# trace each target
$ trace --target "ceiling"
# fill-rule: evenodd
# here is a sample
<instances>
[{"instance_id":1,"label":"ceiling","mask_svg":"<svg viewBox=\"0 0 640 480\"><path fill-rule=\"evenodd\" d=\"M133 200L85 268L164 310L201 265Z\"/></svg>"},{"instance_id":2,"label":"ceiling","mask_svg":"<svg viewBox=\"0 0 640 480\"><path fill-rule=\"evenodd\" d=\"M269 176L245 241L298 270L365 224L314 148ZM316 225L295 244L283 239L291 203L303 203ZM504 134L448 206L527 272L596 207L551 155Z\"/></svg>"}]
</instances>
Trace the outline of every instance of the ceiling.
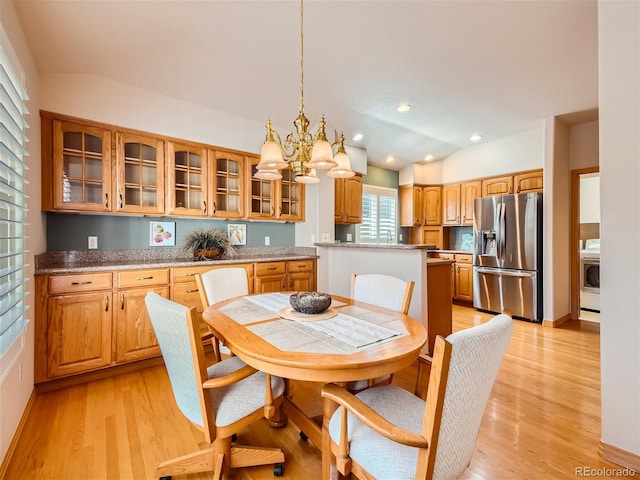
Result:
<instances>
[{"instance_id":1,"label":"ceiling","mask_svg":"<svg viewBox=\"0 0 640 480\"><path fill-rule=\"evenodd\" d=\"M483 1L341 1L307 0L304 5L304 111L314 127L323 113L331 130L344 131L348 144L365 148L369 163L397 171L432 154L437 161L470 144L470 134L481 133L484 142L539 127L545 118L593 109L598 105L597 38L597 1ZM86 74L104 77L264 123L269 115L283 137L292 128L300 102L300 14L298 1L176 1L166 0L120 1L14 0L15 7L40 74ZM412 105L410 112L400 113L395 108L403 102ZM365 134L360 142L351 140L355 133ZM396 160L386 163L389 154Z\"/></svg>"}]
</instances>

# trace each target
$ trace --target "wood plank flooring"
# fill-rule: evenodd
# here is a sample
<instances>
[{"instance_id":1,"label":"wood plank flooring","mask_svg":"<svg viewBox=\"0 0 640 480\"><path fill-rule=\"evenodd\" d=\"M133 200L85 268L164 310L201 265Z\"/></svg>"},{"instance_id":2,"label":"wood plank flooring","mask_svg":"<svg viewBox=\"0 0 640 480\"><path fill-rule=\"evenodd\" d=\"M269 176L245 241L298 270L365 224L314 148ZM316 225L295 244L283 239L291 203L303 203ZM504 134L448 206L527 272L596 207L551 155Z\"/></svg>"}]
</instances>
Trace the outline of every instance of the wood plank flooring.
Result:
<instances>
[{"instance_id":1,"label":"wood plank flooring","mask_svg":"<svg viewBox=\"0 0 640 480\"><path fill-rule=\"evenodd\" d=\"M571 321L556 329L517 320L512 339L489 400L471 463L463 478L467 480L486 479L551 479L580 478L575 468L586 467L596 469L617 467L597 456L600 435L600 373L599 324ZM115 377L38 395L7 471L6 479L153 479L156 465L164 460L200 449L203 437L181 414L176 407L164 367L158 366ZM320 452L311 443L300 440L298 431L292 423L282 429L271 429L264 421L238 435L238 442L257 445L280 446L285 452L286 460L283 479L314 480L320 478L321 468ZM454 332L486 321L490 315L454 305ZM295 390L296 399L307 405L309 413L321 413L321 405L316 396L318 385L298 383ZM238 480L273 479L272 467L235 469L234 474ZM415 380L415 366L395 374L394 383L412 390ZM202 474L175 478L202 479L211 477Z\"/></svg>"}]
</instances>

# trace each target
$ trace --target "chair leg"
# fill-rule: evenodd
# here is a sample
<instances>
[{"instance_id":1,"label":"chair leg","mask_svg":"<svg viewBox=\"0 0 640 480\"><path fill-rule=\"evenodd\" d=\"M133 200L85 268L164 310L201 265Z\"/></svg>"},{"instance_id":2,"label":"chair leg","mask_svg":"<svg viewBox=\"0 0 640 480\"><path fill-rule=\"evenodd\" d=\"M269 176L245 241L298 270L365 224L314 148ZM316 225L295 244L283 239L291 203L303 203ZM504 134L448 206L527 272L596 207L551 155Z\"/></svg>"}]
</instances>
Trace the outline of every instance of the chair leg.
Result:
<instances>
[{"instance_id":1,"label":"chair leg","mask_svg":"<svg viewBox=\"0 0 640 480\"><path fill-rule=\"evenodd\" d=\"M284 454L282 450L278 448L243 446L233 446L231 449L231 468L235 468L253 466L283 463L285 460Z\"/></svg>"},{"instance_id":2,"label":"chair leg","mask_svg":"<svg viewBox=\"0 0 640 480\"><path fill-rule=\"evenodd\" d=\"M156 468L156 477L170 477L174 475L180 475L210 471L214 471L214 456L212 448L202 450L163 462Z\"/></svg>"}]
</instances>

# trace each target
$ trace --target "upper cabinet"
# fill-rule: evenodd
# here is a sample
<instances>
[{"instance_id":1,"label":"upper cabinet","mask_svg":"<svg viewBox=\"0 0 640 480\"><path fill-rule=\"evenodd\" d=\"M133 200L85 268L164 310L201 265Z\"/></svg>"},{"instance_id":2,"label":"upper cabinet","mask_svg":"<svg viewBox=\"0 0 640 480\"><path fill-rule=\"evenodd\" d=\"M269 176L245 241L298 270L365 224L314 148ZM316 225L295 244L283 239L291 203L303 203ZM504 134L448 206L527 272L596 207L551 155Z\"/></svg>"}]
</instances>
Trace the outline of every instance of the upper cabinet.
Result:
<instances>
[{"instance_id":1,"label":"upper cabinet","mask_svg":"<svg viewBox=\"0 0 640 480\"><path fill-rule=\"evenodd\" d=\"M219 150L214 151L210 151L211 163L211 167L212 187L210 203L212 208L211 215L215 217L230 218L242 218L244 215L244 196L245 156L235 153Z\"/></svg>"},{"instance_id":2,"label":"upper cabinet","mask_svg":"<svg viewBox=\"0 0 640 480\"><path fill-rule=\"evenodd\" d=\"M363 179L361 175L357 175L347 178L335 178L334 183L335 188L334 219L336 224L357 224L362 223L362 207Z\"/></svg>"},{"instance_id":3,"label":"upper cabinet","mask_svg":"<svg viewBox=\"0 0 640 480\"><path fill-rule=\"evenodd\" d=\"M165 197L164 162L165 156L163 140L127 133L116 132L116 158L117 184L116 211L131 213L154 214L162 214L165 210Z\"/></svg>"},{"instance_id":4,"label":"upper cabinet","mask_svg":"<svg viewBox=\"0 0 640 480\"><path fill-rule=\"evenodd\" d=\"M303 184L295 182L293 171L289 169L282 170L282 179L277 181L254 178L260 158L256 156L248 157L246 172L247 182L251 189L248 196L247 217L253 219L291 221L304 221L304 207L305 189Z\"/></svg>"},{"instance_id":5,"label":"upper cabinet","mask_svg":"<svg viewBox=\"0 0 640 480\"><path fill-rule=\"evenodd\" d=\"M509 194L513 194L513 176L509 175L507 176L490 178L482 180L482 197L491 196Z\"/></svg>"},{"instance_id":6,"label":"upper cabinet","mask_svg":"<svg viewBox=\"0 0 640 480\"><path fill-rule=\"evenodd\" d=\"M514 175L514 179L515 193L543 192L543 170L535 170L537 171L525 172Z\"/></svg>"},{"instance_id":7,"label":"upper cabinet","mask_svg":"<svg viewBox=\"0 0 640 480\"><path fill-rule=\"evenodd\" d=\"M43 209L48 210L102 212L110 212L114 210L111 186L112 171L111 148L111 132L100 128L51 119L43 129L43 136L50 139L51 144L42 146L44 158L50 157L51 163L43 168L43 199Z\"/></svg>"},{"instance_id":8,"label":"upper cabinet","mask_svg":"<svg viewBox=\"0 0 640 480\"><path fill-rule=\"evenodd\" d=\"M251 219L293 221L305 221L305 186L295 181L293 172L288 169L283 170L283 179L276 181L254 180L255 167L260 159L256 156L197 143L159 136L129 129L42 111L42 211L79 212L116 214L163 215L228 219Z\"/></svg>"},{"instance_id":9,"label":"upper cabinet","mask_svg":"<svg viewBox=\"0 0 640 480\"><path fill-rule=\"evenodd\" d=\"M475 199L481 197L481 181L472 181L470 182L461 183L460 194L460 220L461 225L472 225L474 216L474 203Z\"/></svg>"},{"instance_id":10,"label":"upper cabinet","mask_svg":"<svg viewBox=\"0 0 640 480\"><path fill-rule=\"evenodd\" d=\"M442 225L442 186L405 185L400 187L400 226L409 227L428 225Z\"/></svg>"},{"instance_id":11,"label":"upper cabinet","mask_svg":"<svg viewBox=\"0 0 640 480\"><path fill-rule=\"evenodd\" d=\"M460 225L460 184L453 184L443 186L443 225Z\"/></svg>"}]
</instances>

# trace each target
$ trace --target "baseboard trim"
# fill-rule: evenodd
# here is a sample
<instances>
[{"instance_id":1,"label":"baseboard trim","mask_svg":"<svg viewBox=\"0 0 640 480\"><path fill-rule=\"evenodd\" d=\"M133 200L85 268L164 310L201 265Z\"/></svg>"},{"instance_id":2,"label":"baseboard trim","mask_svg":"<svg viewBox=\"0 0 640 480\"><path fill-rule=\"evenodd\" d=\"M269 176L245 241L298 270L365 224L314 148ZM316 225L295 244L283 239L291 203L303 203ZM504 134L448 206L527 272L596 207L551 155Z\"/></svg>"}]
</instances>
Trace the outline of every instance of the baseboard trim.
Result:
<instances>
[{"instance_id":1,"label":"baseboard trim","mask_svg":"<svg viewBox=\"0 0 640 480\"><path fill-rule=\"evenodd\" d=\"M558 319L554 320L543 320L543 326L548 327L557 328L571 319L571 315L569 313Z\"/></svg>"},{"instance_id":2,"label":"baseboard trim","mask_svg":"<svg viewBox=\"0 0 640 480\"><path fill-rule=\"evenodd\" d=\"M611 445L609 445L600 440L599 445L599 455L608 461L632 470L636 473L640 473L640 455L635 454Z\"/></svg>"},{"instance_id":3,"label":"baseboard trim","mask_svg":"<svg viewBox=\"0 0 640 480\"><path fill-rule=\"evenodd\" d=\"M6 473L18 442L21 436L28 417L29 417L30 411L34 403L36 395L35 388L31 393L20 420L6 453L0 466L0 479L6 478Z\"/></svg>"}]
</instances>

